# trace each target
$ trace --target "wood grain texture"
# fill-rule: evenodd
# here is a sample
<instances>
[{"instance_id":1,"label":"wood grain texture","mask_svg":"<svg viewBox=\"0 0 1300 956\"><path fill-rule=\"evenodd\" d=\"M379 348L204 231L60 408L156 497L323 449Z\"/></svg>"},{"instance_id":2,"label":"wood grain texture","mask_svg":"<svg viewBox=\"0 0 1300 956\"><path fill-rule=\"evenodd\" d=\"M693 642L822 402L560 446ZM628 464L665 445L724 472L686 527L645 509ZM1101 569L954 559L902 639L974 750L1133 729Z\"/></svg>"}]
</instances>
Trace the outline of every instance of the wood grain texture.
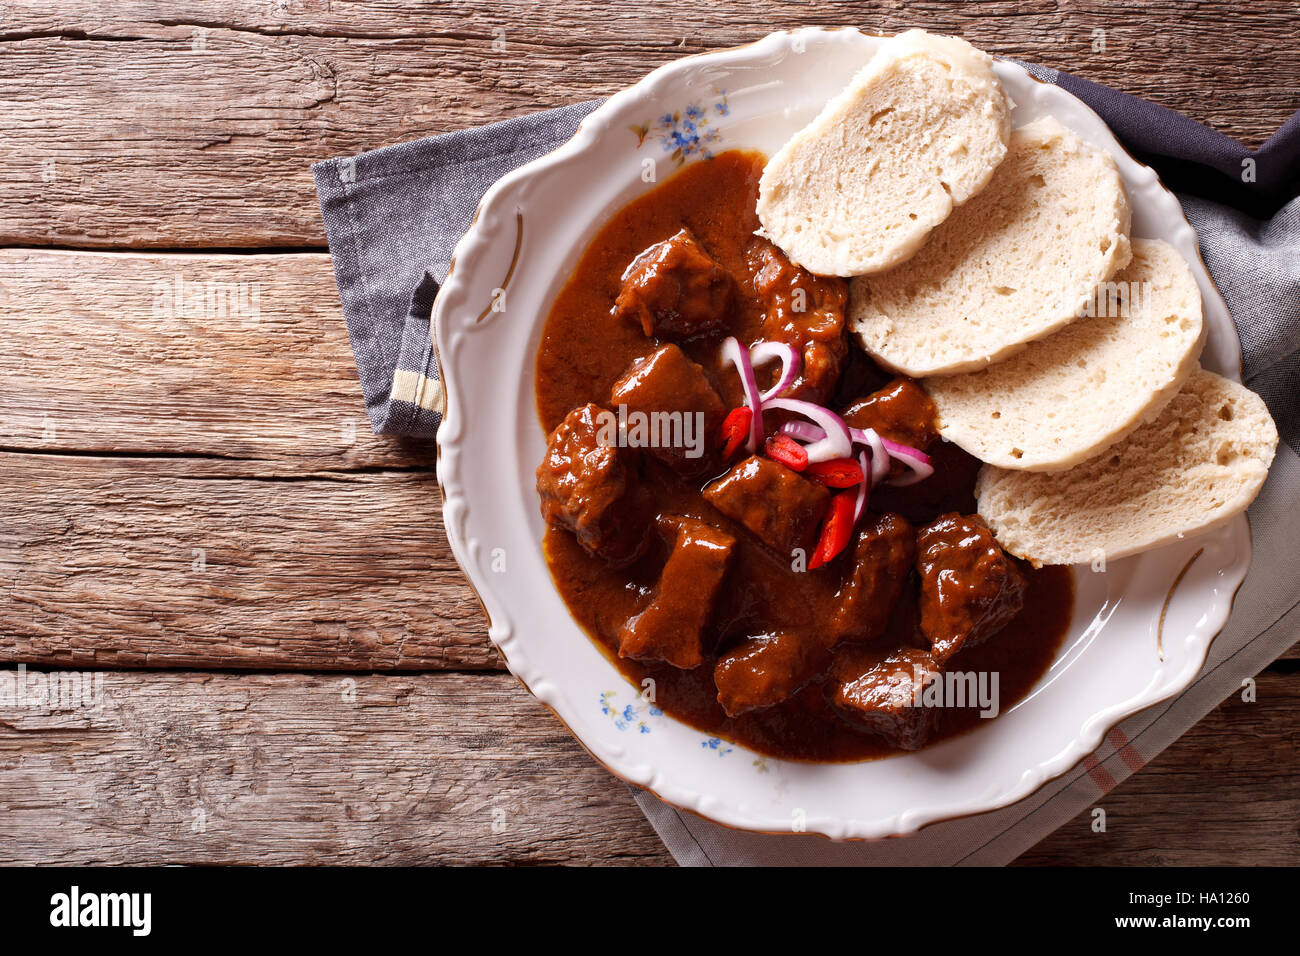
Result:
<instances>
[{"instance_id":1,"label":"wood grain texture","mask_svg":"<svg viewBox=\"0 0 1300 956\"><path fill-rule=\"evenodd\" d=\"M328 255L140 255L12 249L0 251L0 447L43 452L94 452L204 455L248 460L248 475L321 473L360 468L432 468L433 450L428 442L405 442L371 434Z\"/></svg>"},{"instance_id":2,"label":"wood grain texture","mask_svg":"<svg viewBox=\"0 0 1300 956\"><path fill-rule=\"evenodd\" d=\"M507 675L356 677L115 672L105 675L98 709L93 689L82 696L62 691L63 709L0 707L0 863L173 864L672 863L625 787L597 765L550 714ZM68 708L68 698L93 705Z\"/></svg>"},{"instance_id":3,"label":"wood grain texture","mask_svg":"<svg viewBox=\"0 0 1300 956\"><path fill-rule=\"evenodd\" d=\"M251 474L247 462L212 459L103 458L0 454L0 582L6 594L0 606L0 660L65 666L350 669L500 668L479 604L452 557L441 523L439 495L432 472L345 472L329 477L280 478Z\"/></svg>"},{"instance_id":4,"label":"wood grain texture","mask_svg":"<svg viewBox=\"0 0 1300 956\"><path fill-rule=\"evenodd\" d=\"M342 4L319 0L224 0L160 5L139 0L110 4L74 0L54 6L35 0L5 0L0 35L0 90L7 161L0 168L0 244L184 247L324 246L309 169L312 161L608 94L678 56L754 41L773 29L802 25L852 25L881 32L916 26L963 35L994 53L1053 65L1170 106L1254 145L1264 140L1298 107L1300 48L1294 42L1297 14L1291 0L1204 0L1193 5L1167 0L1139 5L1054 0L813 4L764 0L651 6L631 0L425 4L387 0Z\"/></svg>"},{"instance_id":5,"label":"wood grain texture","mask_svg":"<svg viewBox=\"0 0 1300 956\"><path fill-rule=\"evenodd\" d=\"M105 673L97 709L94 680L62 687L61 706L0 707L0 863L665 863L671 861L623 786L591 759L554 718L506 675L368 676L195 674L126 671ZM1161 756L1098 803L1109 813L1107 833L1092 834L1087 811L1017 861L1029 865L1171 863L1249 865L1300 864L1300 800L1293 773L1300 690L1290 676L1261 675L1257 704L1230 698Z\"/></svg>"}]
</instances>

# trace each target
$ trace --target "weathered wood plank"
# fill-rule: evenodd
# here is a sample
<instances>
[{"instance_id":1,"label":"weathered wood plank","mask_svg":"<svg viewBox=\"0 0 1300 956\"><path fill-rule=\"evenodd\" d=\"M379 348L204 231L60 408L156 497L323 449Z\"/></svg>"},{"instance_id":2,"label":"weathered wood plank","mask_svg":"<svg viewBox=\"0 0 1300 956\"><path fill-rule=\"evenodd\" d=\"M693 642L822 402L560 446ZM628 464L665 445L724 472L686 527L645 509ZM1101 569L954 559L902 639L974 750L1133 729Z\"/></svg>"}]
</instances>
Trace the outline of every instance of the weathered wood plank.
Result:
<instances>
[{"instance_id":1,"label":"weathered wood plank","mask_svg":"<svg viewBox=\"0 0 1300 956\"><path fill-rule=\"evenodd\" d=\"M0 604L0 660L51 663L61 666L340 669L500 668L500 661L486 636L486 624L476 598L454 562L440 521L441 500L432 471L343 472L330 477L250 477L248 462L181 458L120 458L3 454L0 463L0 583L7 596Z\"/></svg>"},{"instance_id":2,"label":"weathered wood plank","mask_svg":"<svg viewBox=\"0 0 1300 956\"><path fill-rule=\"evenodd\" d=\"M0 125L7 149L0 175L0 244L65 244L99 247L320 246L324 240L308 168L312 161L610 93L676 56L748 42L784 26L854 24L887 32L914 25L962 34L994 53L1055 65L1170 106L1253 144L1264 140L1295 109L1300 50L1294 42L1295 10L1290 0L1207 0L1192 6L1167 0L1137 6L1050 0L896 4L782 4L770 0L649 6L630 0L422 4L384 0L353 4L297 0L233 0L169 5L165 13L143 0L107 5L80 0L55 7L29 0L7 0L0 39Z\"/></svg>"},{"instance_id":3,"label":"weathered wood plank","mask_svg":"<svg viewBox=\"0 0 1300 956\"><path fill-rule=\"evenodd\" d=\"M508 675L357 677L116 673L104 675L101 707L0 707L0 862L101 864L549 863L672 862L623 785L597 765L550 714Z\"/></svg>"},{"instance_id":4,"label":"weathered wood plank","mask_svg":"<svg viewBox=\"0 0 1300 956\"><path fill-rule=\"evenodd\" d=\"M667 856L622 786L590 758L550 714L507 675L333 676L112 672L103 675L103 707L78 707L67 683L61 707L0 707L0 863L531 863L668 862ZM1256 705L1231 698L1166 752L1102 801L1110 819L1106 834L1092 834L1086 813L1017 861L1026 864L1158 863L1293 865L1300 861L1300 796L1294 786L1295 729L1300 719L1300 688L1292 675L1262 674ZM85 695L94 704L94 680Z\"/></svg>"},{"instance_id":5,"label":"weathered wood plank","mask_svg":"<svg viewBox=\"0 0 1300 956\"><path fill-rule=\"evenodd\" d=\"M1257 701L1247 704L1235 693L1159 756L1097 803L1106 813L1106 833L1093 833L1091 808L1054 832L1016 862L1024 865L1201 866L1295 866L1300 863L1300 797L1296 762L1300 741L1300 674L1265 671L1257 678Z\"/></svg>"},{"instance_id":6,"label":"weathered wood plank","mask_svg":"<svg viewBox=\"0 0 1300 956\"><path fill-rule=\"evenodd\" d=\"M328 255L143 255L0 249L0 326L5 338L0 354L0 446L38 451L195 454L275 461L280 472L306 472L365 467L429 467L434 459L432 445L375 437L369 427ZM270 466L248 465L250 475Z\"/></svg>"}]
</instances>

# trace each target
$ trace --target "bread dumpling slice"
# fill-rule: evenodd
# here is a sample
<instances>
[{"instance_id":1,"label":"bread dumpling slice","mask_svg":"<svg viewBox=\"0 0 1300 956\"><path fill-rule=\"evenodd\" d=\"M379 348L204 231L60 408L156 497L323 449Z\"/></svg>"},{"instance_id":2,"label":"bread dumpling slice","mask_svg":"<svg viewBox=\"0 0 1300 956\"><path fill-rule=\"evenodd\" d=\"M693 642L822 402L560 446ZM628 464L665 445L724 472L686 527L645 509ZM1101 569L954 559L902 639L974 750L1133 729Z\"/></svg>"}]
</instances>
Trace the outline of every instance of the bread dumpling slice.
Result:
<instances>
[{"instance_id":1,"label":"bread dumpling slice","mask_svg":"<svg viewBox=\"0 0 1300 956\"><path fill-rule=\"evenodd\" d=\"M768 162L761 177L757 209L763 232L793 261L818 275L851 276L888 270L911 257L952 210L984 188L1005 156L1010 130L1008 103L989 56L961 39L910 30L886 40L860 73Z\"/></svg>"},{"instance_id":2,"label":"bread dumpling slice","mask_svg":"<svg viewBox=\"0 0 1300 956\"><path fill-rule=\"evenodd\" d=\"M1211 372L1198 368L1159 416L1104 453L1063 472L1037 473L982 467L977 483L978 508L1004 549L1035 564L1078 564L1102 558L1111 560L1171 543L1179 537L1212 530L1246 509L1262 487L1277 446L1278 432L1263 400L1243 386Z\"/></svg>"},{"instance_id":3,"label":"bread dumpling slice","mask_svg":"<svg viewBox=\"0 0 1300 956\"><path fill-rule=\"evenodd\" d=\"M983 371L925 379L924 385L936 404L941 435L983 461L1009 470L1051 471L1069 467L1102 452L1164 409L1196 367L1206 334L1199 289L1187 263L1171 245L1159 240L1133 239L1130 265L1097 289L1088 315Z\"/></svg>"},{"instance_id":4,"label":"bread dumpling slice","mask_svg":"<svg viewBox=\"0 0 1300 956\"><path fill-rule=\"evenodd\" d=\"M1008 154L986 189L956 210L906 266L880 275L856 278L850 287L850 326L866 350L883 366L914 377L974 371L1009 357L1031 341L1049 335L1083 315L1095 289L1129 263L1131 212L1118 170L1110 156L1092 148L1050 116L1013 131Z\"/></svg>"}]
</instances>

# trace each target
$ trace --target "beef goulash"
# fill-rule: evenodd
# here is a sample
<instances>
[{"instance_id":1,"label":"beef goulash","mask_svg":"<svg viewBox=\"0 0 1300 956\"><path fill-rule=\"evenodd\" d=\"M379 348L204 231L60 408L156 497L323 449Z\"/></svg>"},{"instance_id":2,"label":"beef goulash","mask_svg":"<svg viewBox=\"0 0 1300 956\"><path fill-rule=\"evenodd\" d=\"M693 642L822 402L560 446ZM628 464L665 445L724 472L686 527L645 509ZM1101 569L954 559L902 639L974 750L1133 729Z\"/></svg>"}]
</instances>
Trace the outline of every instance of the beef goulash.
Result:
<instances>
[{"instance_id":1,"label":"beef goulash","mask_svg":"<svg viewBox=\"0 0 1300 956\"><path fill-rule=\"evenodd\" d=\"M955 673L996 673L1002 712L1023 697L1048 669L1069 626L1074 582L1066 567L1033 568L1003 552L976 511L973 489L979 462L939 437L934 406L916 382L882 373L846 336L844 279L812 275L758 235L755 205L764 159L756 153L732 151L689 166L616 214L589 245L547 317L537 359L537 405L550 441L537 475L549 569L572 615L634 685L652 678L657 707L692 726L777 757L817 761L859 760L918 748L969 729L980 720L980 705L918 707L916 689Z\"/></svg>"}]
</instances>

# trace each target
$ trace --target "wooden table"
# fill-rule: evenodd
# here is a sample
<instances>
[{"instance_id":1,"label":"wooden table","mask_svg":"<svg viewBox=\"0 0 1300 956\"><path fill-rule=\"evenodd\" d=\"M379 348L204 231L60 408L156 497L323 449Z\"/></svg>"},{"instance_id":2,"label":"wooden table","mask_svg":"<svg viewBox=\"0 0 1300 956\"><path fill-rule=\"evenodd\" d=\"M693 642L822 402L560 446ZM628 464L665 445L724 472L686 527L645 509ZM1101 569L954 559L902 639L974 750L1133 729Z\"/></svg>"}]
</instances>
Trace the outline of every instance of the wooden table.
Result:
<instances>
[{"instance_id":1,"label":"wooden table","mask_svg":"<svg viewBox=\"0 0 1300 956\"><path fill-rule=\"evenodd\" d=\"M914 24L963 35L992 52L1052 64L1179 109L1251 144L1261 143L1300 103L1299 13L1293 1L1115 4L1051 0L818 5L734 0L655 5L626 0L418 4L397 0L224 0L172 3L0 0L0 318L0 581L0 659L33 671L65 670L59 705L0 708L0 862L174 862L669 862L667 854L628 796L503 669L442 534L431 447L372 436L366 423L308 167L313 161L606 94L680 55L742 43L782 26L843 23L890 31ZM1295 760L1300 701L1294 654L1260 675L1258 704L1230 699L1155 762L1107 797L1108 834L1092 835L1084 814L1022 858L1031 863L1300 863ZM101 674L102 707L74 706L81 671Z\"/></svg>"}]
</instances>

